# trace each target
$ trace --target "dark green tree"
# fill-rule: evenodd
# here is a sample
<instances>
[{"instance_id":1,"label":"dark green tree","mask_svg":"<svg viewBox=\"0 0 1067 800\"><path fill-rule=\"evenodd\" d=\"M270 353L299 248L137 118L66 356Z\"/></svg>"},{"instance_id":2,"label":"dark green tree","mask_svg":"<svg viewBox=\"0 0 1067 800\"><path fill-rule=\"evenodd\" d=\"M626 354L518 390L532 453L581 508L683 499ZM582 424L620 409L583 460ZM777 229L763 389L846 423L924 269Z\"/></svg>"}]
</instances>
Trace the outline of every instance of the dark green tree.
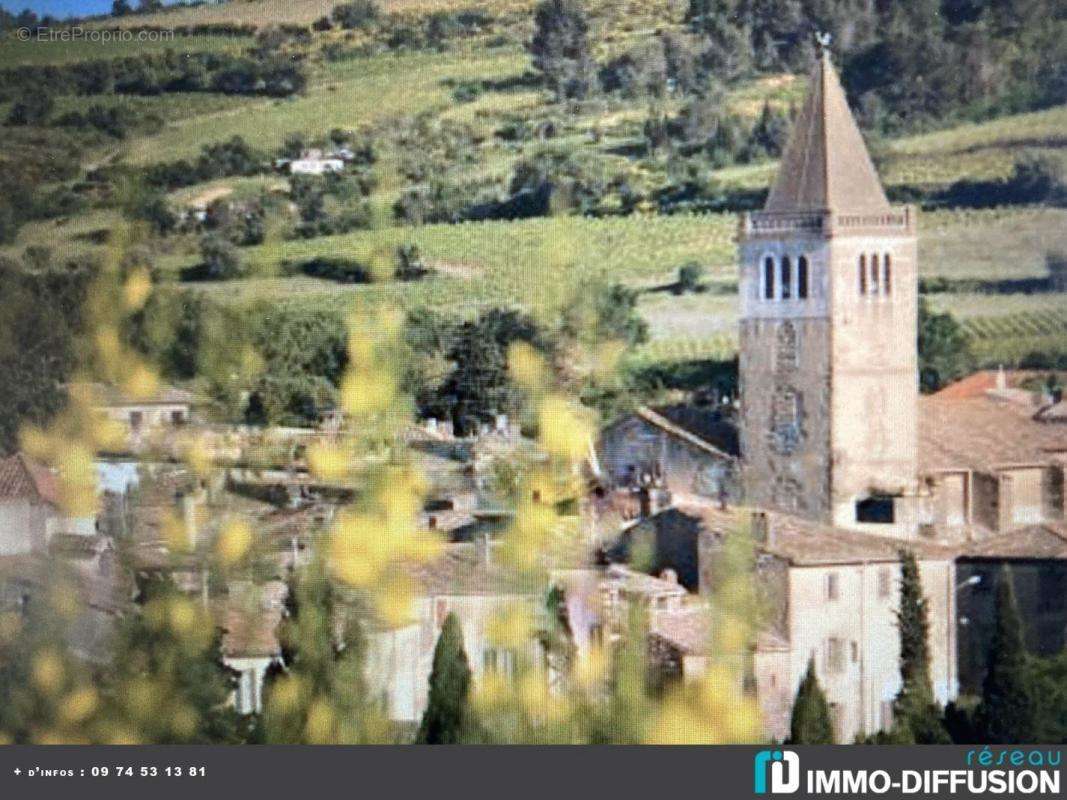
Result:
<instances>
[{"instance_id":1,"label":"dark green tree","mask_svg":"<svg viewBox=\"0 0 1067 800\"><path fill-rule=\"evenodd\" d=\"M743 13L740 0L691 0L685 19L692 30L700 37L702 44L700 60L704 70L718 82L729 83L749 73L752 68L751 28L747 15Z\"/></svg>"},{"instance_id":2,"label":"dark green tree","mask_svg":"<svg viewBox=\"0 0 1067 800\"><path fill-rule=\"evenodd\" d=\"M118 17L125 16L131 13L132 9L128 1L129 0L114 0L112 4L112 16Z\"/></svg>"},{"instance_id":3,"label":"dark green tree","mask_svg":"<svg viewBox=\"0 0 1067 800\"><path fill-rule=\"evenodd\" d=\"M948 744L949 740L941 721L941 711L934 700L930 673L928 639L929 635L928 604L923 594L917 560L912 552L901 552L900 608L895 612L900 636L900 668L902 685L894 701L894 738L902 742L922 744Z\"/></svg>"},{"instance_id":4,"label":"dark green tree","mask_svg":"<svg viewBox=\"0 0 1067 800\"><path fill-rule=\"evenodd\" d=\"M514 412L520 408L522 397L518 389L511 381L508 373L507 356L509 345L520 340L538 344L539 336L536 324L529 318L513 310L491 309L475 321L464 323L455 339L449 358L455 365L435 394L426 405L429 412L452 418L457 433L468 434L477 430L480 423L492 421L495 415Z\"/></svg>"},{"instance_id":5,"label":"dark green tree","mask_svg":"<svg viewBox=\"0 0 1067 800\"><path fill-rule=\"evenodd\" d=\"M803 744L834 744L833 728L829 705L815 673L814 658L809 661L808 668L797 692L791 715L789 743L798 745Z\"/></svg>"},{"instance_id":6,"label":"dark green tree","mask_svg":"<svg viewBox=\"0 0 1067 800\"><path fill-rule=\"evenodd\" d=\"M535 10L535 32L528 46L535 67L542 75L558 101L573 98L582 99L591 91L595 77L595 66L589 41L589 22L581 0L542 0Z\"/></svg>"},{"instance_id":7,"label":"dark green tree","mask_svg":"<svg viewBox=\"0 0 1067 800\"><path fill-rule=\"evenodd\" d=\"M445 620L435 649L432 672L429 681L429 694L428 705L421 722L416 741L425 744L453 744L462 743L472 731L472 714L469 703L472 676L464 646L460 623L454 613L449 613Z\"/></svg>"},{"instance_id":8,"label":"dark green tree","mask_svg":"<svg viewBox=\"0 0 1067 800\"><path fill-rule=\"evenodd\" d=\"M1027 654L1025 649L1022 626L1009 573L1005 573L998 582L995 611L995 628L990 647L988 669L983 683L981 703L976 716L976 730L980 742L994 744L1017 744L1037 741L1039 716Z\"/></svg>"},{"instance_id":9,"label":"dark green tree","mask_svg":"<svg viewBox=\"0 0 1067 800\"><path fill-rule=\"evenodd\" d=\"M245 268L240 254L236 247L224 237L218 234L208 234L201 239L200 248L203 267L207 277L218 280L227 280L242 277L245 273Z\"/></svg>"},{"instance_id":10,"label":"dark green tree","mask_svg":"<svg viewBox=\"0 0 1067 800\"><path fill-rule=\"evenodd\" d=\"M921 297L918 312L918 346L920 386L923 392L933 392L973 371L976 364L970 345L970 339L960 324L950 312L934 312L925 299Z\"/></svg>"},{"instance_id":11,"label":"dark green tree","mask_svg":"<svg viewBox=\"0 0 1067 800\"><path fill-rule=\"evenodd\" d=\"M24 424L45 424L65 404L65 395L60 386L70 375L75 363L77 335L81 329L82 310L90 276L87 270L67 270L30 273L15 262L0 263L0 376L0 454L8 454L18 449L18 434Z\"/></svg>"},{"instance_id":12,"label":"dark green tree","mask_svg":"<svg viewBox=\"0 0 1067 800\"><path fill-rule=\"evenodd\" d=\"M7 125L17 126L42 125L46 123L54 107L54 102L50 94L42 90L28 92L12 104L6 120Z\"/></svg>"}]
</instances>

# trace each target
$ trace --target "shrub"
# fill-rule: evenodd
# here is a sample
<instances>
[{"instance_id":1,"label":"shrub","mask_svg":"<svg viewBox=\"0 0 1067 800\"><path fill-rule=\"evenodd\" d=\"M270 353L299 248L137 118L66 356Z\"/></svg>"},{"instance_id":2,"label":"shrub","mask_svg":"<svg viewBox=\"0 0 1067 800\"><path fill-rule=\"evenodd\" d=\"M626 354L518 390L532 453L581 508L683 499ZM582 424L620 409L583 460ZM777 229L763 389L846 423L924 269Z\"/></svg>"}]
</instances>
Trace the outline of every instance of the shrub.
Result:
<instances>
[{"instance_id":1,"label":"shrub","mask_svg":"<svg viewBox=\"0 0 1067 800\"><path fill-rule=\"evenodd\" d=\"M217 280L226 280L243 277L246 273L246 268L236 247L222 236L215 234L210 234L201 238L200 247L203 268L206 277Z\"/></svg>"},{"instance_id":2,"label":"shrub","mask_svg":"<svg viewBox=\"0 0 1067 800\"><path fill-rule=\"evenodd\" d=\"M354 0L354 2L336 6L331 13L332 19L343 28L347 30L354 29L368 29L378 22L381 16L381 8L372 0Z\"/></svg>"},{"instance_id":3,"label":"shrub","mask_svg":"<svg viewBox=\"0 0 1067 800\"><path fill-rule=\"evenodd\" d=\"M701 280L705 272L704 267L698 263L694 262L689 262L679 268L678 275L678 280L676 286L676 294L682 294L689 292L694 293L700 291L701 287Z\"/></svg>"}]
</instances>

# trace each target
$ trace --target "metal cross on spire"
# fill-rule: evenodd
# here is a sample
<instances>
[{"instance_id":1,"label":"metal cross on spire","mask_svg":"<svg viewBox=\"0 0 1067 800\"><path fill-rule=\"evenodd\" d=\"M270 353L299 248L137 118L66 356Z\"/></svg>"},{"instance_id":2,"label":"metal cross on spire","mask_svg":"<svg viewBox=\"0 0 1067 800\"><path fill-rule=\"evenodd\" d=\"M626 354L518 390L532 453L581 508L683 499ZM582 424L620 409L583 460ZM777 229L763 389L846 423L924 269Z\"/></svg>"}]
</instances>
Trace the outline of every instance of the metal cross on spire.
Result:
<instances>
[{"instance_id":1,"label":"metal cross on spire","mask_svg":"<svg viewBox=\"0 0 1067 800\"><path fill-rule=\"evenodd\" d=\"M832 33L825 31L817 31L815 34L815 40L820 52L820 55L825 56L829 54L831 42L832 42Z\"/></svg>"}]
</instances>

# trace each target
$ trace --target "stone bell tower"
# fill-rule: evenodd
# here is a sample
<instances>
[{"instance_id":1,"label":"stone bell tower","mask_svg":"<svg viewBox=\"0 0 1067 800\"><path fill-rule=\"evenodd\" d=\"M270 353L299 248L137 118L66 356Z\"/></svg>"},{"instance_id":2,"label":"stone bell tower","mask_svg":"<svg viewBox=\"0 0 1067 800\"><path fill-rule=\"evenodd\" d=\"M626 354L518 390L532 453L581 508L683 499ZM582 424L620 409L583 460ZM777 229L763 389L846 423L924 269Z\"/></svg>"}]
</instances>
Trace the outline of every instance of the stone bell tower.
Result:
<instances>
[{"instance_id":1,"label":"stone bell tower","mask_svg":"<svg viewBox=\"0 0 1067 800\"><path fill-rule=\"evenodd\" d=\"M904 537L917 532L917 255L915 210L890 206L824 46L764 210L744 216L740 224L740 316L741 444L748 501L826 523Z\"/></svg>"}]
</instances>

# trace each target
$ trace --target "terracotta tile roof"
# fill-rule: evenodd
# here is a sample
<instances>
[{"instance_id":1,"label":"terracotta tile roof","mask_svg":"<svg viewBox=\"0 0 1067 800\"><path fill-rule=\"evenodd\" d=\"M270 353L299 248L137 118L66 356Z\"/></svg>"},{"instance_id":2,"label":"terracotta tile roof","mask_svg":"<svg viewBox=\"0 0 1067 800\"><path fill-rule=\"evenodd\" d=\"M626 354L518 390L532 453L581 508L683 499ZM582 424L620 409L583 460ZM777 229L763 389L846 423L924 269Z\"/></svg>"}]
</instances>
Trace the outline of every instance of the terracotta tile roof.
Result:
<instances>
[{"instance_id":1,"label":"terracotta tile roof","mask_svg":"<svg viewBox=\"0 0 1067 800\"><path fill-rule=\"evenodd\" d=\"M713 455L722 456L738 456L740 451L737 426L728 421L720 418L706 410L684 405L673 405L654 408L642 407L635 412L641 419L667 433Z\"/></svg>"},{"instance_id":2,"label":"terracotta tile roof","mask_svg":"<svg viewBox=\"0 0 1067 800\"><path fill-rule=\"evenodd\" d=\"M1058 423L1062 424L1067 423L1067 400L1062 400L1050 404L1040 409L1035 415L1035 420L1044 423Z\"/></svg>"},{"instance_id":3,"label":"terracotta tile roof","mask_svg":"<svg viewBox=\"0 0 1067 800\"><path fill-rule=\"evenodd\" d=\"M487 563L474 544L463 543L447 545L442 556L430 563L412 563L407 565L405 570L415 583L416 592L425 596L448 595L527 595L540 594L542 588L533 580L517 574L500 563L499 556L493 554Z\"/></svg>"},{"instance_id":4,"label":"terracotta tile roof","mask_svg":"<svg viewBox=\"0 0 1067 800\"><path fill-rule=\"evenodd\" d=\"M144 398L133 398L126 395L116 387L101 383L81 383L68 386L71 391L87 391L95 404L103 406L147 405L168 405L193 404L197 402L197 398L193 393L168 385L163 385L153 394Z\"/></svg>"},{"instance_id":5,"label":"terracotta tile roof","mask_svg":"<svg viewBox=\"0 0 1067 800\"><path fill-rule=\"evenodd\" d=\"M964 557L1004 559L1067 559L1067 526L1063 523L1048 523L1029 526L969 543L960 555Z\"/></svg>"},{"instance_id":6,"label":"terracotta tile roof","mask_svg":"<svg viewBox=\"0 0 1067 800\"><path fill-rule=\"evenodd\" d=\"M684 654L693 655L705 655L711 652L711 641L712 623L710 609L703 605L692 605L677 610L656 612L650 617L649 628L650 634L659 637Z\"/></svg>"},{"instance_id":7,"label":"terracotta tile roof","mask_svg":"<svg viewBox=\"0 0 1067 800\"><path fill-rule=\"evenodd\" d=\"M0 500L28 500L32 502L42 502L59 505L58 481L55 475L45 467L32 461L21 452L0 461Z\"/></svg>"},{"instance_id":8,"label":"terracotta tile roof","mask_svg":"<svg viewBox=\"0 0 1067 800\"><path fill-rule=\"evenodd\" d=\"M955 558L959 548L921 539L902 539L837 528L774 512L766 512L769 528L767 539L756 546L764 553L782 558L796 566L807 566L898 561L900 550L905 549L914 552L919 559L945 560ZM750 525L752 509L729 509L724 511L709 506L703 510L704 525L711 534L720 538Z\"/></svg>"},{"instance_id":9,"label":"terracotta tile roof","mask_svg":"<svg viewBox=\"0 0 1067 800\"><path fill-rule=\"evenodd\" d=\"M230 594L218 601L216 613L223 632L222 649L224 654L231 657L266 657L278 655L281 649L276 635L287 589L284 583L274 581L263 585L231 586Z\"/></svg>"},{"instance_id":10,"label":"terracotta tile roof","mask_svg":"<svg viewBox=\"0 0 1067 800\"><path fill-rule=\"evenodd\" d=\"M63 533L54 533L48 543L50 553L71 558L92 558L105 550L108 546L108 540L102 536L88 536L79 534Z\"/></svg>"},{"instance_id":11,"label":"terracotta tile roof","mask_svg":"<svg viewBox=\"0 0 1067 800\"><path fill-rule=\"evenodd\" d=\"M850 111L846 97L828 54L824 52L813 70L808 95L797 117L779 168L777 179L767 200L765 211L779 213L828 211L845 212L885 213L890 207L862 137Z\"/></svg>"},{"instance_id":12,"label":"terracotta tile roof","mask_svg":"<svg viewBox=\"0 0 1067 800\"><path fill-rule=\"evenodd\" d=\"M1045 378L1050 371L1026 370L1005 370L1001 372L997 370L982 370L974 373L942 388L942 389L930 396L941 399L970 399L983 397L989 392L998 390L998 373L1003 374L1004 387L1009 390L1021 388L1026 382Z\"/></svg>"},{"instance_id":13,"label":"terracotta tile roof","mask_svg":"<svg viewBox=\"0 0 1067 800\"><path fill-rule=\"evenodd\" d=\"M955 400L929 396L920 399L920 418L919 423L921 468L925 472L954 469L991 470L999 466L1050 463L1057 453L1067 453L1067 426L1040 420L1032 406L986 397Z\"/></svg>"}]
</instances>

